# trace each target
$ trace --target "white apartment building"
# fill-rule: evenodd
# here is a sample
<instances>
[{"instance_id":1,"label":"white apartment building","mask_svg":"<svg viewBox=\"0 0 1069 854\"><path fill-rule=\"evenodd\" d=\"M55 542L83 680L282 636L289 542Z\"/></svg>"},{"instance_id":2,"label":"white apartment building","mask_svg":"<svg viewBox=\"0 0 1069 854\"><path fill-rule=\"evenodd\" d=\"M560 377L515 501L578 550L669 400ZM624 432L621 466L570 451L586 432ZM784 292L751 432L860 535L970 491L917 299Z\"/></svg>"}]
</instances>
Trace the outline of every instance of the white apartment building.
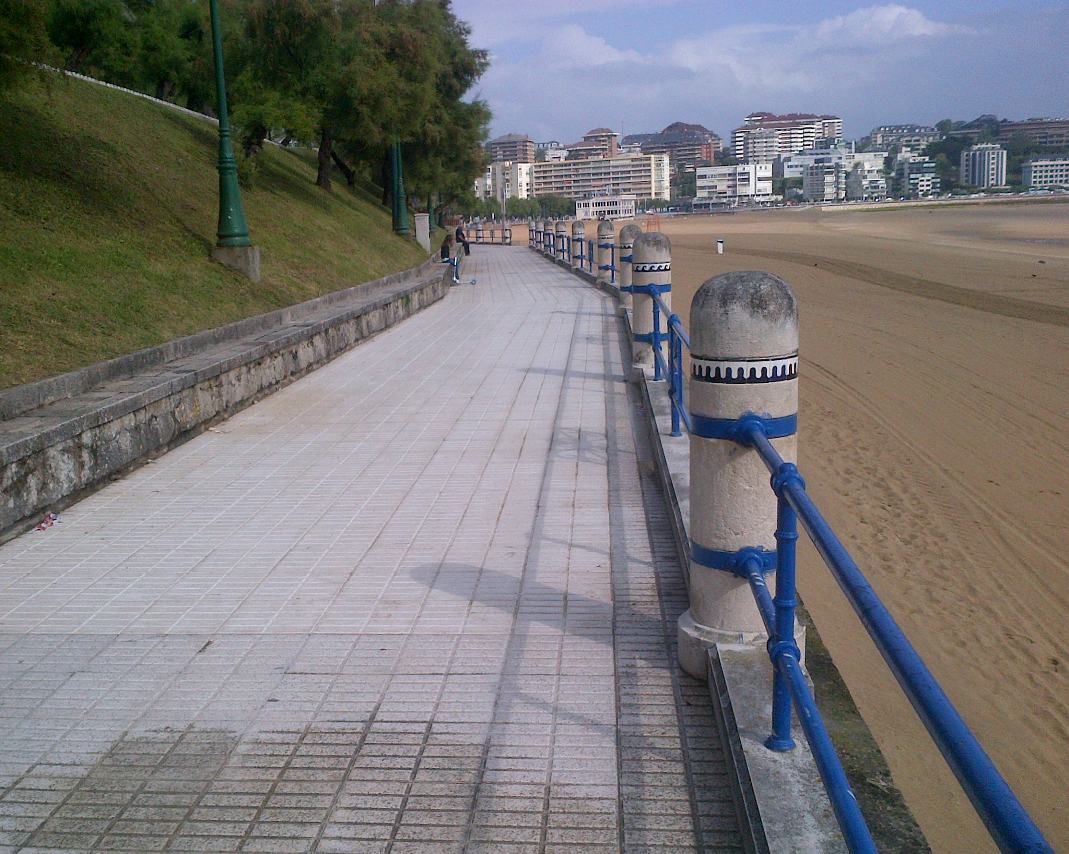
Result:
<instances>
[{"instance_id":1,"label":"white apartment building","mask_svg":"<svg viewBox=\"0 0 1069 854\"><path fill-rule=\"evenodd\" d=\"M1029 188L1046 188L1069 187L1069 159L1039 159L1025 162L1022 167L1023 181L1024 185Z\"/></svg>"},{"instance_id":2,"label":"white apartment building","mask_svg":"<svg viewBox=\"0 0 1069 854\"><path fill-rule=\"evenodd\" d=\"M1006 151L996 143L983 143L971 147L962 151L960 161L960 183L980 188L1006 186Z\"/></svg>"},{"instance_id":3,"label":"white apartment building","mask_svg":"<svg viewBox=\"0 0 1069 854\"><path fill-rule=\"evenodd\" d=\"M700 167L696 168L696 202L735 204L739 202L769 202L773 200L772 163L755 163L725 166Z\"/></svg>"},{"instance_id":4,"label":"white apartment building","mask_svg":"<svg viewBox=\"0 0 1069 854\"><path fill-rule=\"evenodd\" d=\"M665 154L651 155L630 155L573 160L537 162L531 165L531 196L558 195L579 200L599 195L613 195L632 196L640 200L669 198L670 186L669 157Z\"/></svg>"},{"instance_id":5,"label":"white apartment building","mask_svg":"<svg viewBox=\"0 0 1069 854\"><path fill-rule=\"evenodd\" d=\"M856 152L852 146L841 145L829 148L818 148L781 156L773 164L773 177L778 178L804 178L807 168L813 165L833 163L841 163L848 173L856 164L868 169L882 168L887 155L887 151L874 151Z\"/></svg>"},{"instance_id":6,"label":"white apartment building","mask_svg":"<svg viewBox=\"0 0 1069 854\"><path fill-rule=\"evenodd\" d=\"M780 156L814 148L826 140L836 143L842 140L842 119L834 116L796 113L781 115L759 112L745 117L743 126L733 131L732 140L735 156L745 163L758 163L771 162Z\"/></svg>"},{"instance_id":7,"label":"white apartment building","mask_svg":"<svg viewBox=\"0 0 1069 854\"><path fill-rule=\"evenodd\" d=\"M502 203L510 198L527 199L531 194L531 171L533 164L528 162L504 162L490 162L482 176L475 181L474 192L479 199L495 199Z\"/></svg>"},{"instance_id":8,"label":"white apartment building","mask_svg":"<svg viewBox=\"0 0 1069 854\"><path fill-rule=\"evenodd\" d=\"M877 166L856 161L847 173L845 187L846 199L852 201L878 201L887 197L887 182L882 162Z\"/></svg>"},{"instance_id":9,"label":"white apartment building","mask_svg":"<svg viewBox=\"0 0 1069 854\"><path fill-rule=\"evenodd\" d=\"M595 219L602 219L613 220L634 218L636 210L636 198L632 195L602 195L576 201L576 218L580 220Z\"/></svg>"},{"instance_id":10,"label":"white apartment building","mask_svg":"<svg viewBox=\"0 0 1069 854\"><path fill-rule=\"evenodd\" d=\"M838 202L844 200L846 195L846 170L842 162L815 163L807 166L803 178L803 197L809 202Z\"/></svg>"},{"instance_id":11,"label":"white apartment building","mask_svg":"<svg viewBox=\"0 0 1069 854\"><path fill-rule=\"evenodd\" d=\"M870 143L875 147L888 147L892 145L907 146L922 148L933 142L940 140L943 136L935 127L918 125L884 125L872 129L868 138Z\"/></svg>"}]
</instances>

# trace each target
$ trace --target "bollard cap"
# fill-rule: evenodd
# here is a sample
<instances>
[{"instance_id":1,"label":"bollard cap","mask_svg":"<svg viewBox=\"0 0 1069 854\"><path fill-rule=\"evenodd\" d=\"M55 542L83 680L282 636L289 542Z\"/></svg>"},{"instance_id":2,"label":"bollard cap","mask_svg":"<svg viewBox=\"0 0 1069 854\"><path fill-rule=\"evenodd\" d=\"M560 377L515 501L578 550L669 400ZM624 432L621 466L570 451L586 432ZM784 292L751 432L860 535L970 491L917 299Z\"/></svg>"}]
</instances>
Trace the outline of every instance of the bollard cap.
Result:
<instances>
[{"instance_id":1,"label":"bollard cap","mask_svg":"<svg viewBox=\"0 0 1069 854\"><path fill-rule=\"evenodd\" d=\"M788 284L774 274L758 271L724 273L708 280L700 287L691 304L690 319L691 348L693 358L698 360L729 361L761 359L782 359L784 363L776 368L776 379L793 378L797 373L798 321L797 302Z\"/></svg>"},{"instance_id":2,"label":"bollard cap","mask_svg":"<svg viewBox=\"0 0 1069 854\"><path fill-rule=\"evenodd\" d=\"M667 236L659 232L642 232L635 239L633 245L633 264L642 263L667 262L671 260L671 242Z\"/></svg>"},{"instance_id":3,"label":"bollard cap","mask_svg":"<svg viewBox=\"0 0 1069 854\"><path fill-rule=\"evenodd\" d=\"M572 233L573 237L581 236L585 235L585 224L582 220L577 220L572 223Z\"/></svg>"},{"instance_id":4,"label":"bollard cap","mask_svg":"<svg viewBox=\"0 0 1069 854\"><path fill-rule=\"evenodd\" d=\"M558 220L555 225L555 230L562 233L568 230L568 223L562 220Z\"/></svg>"},{"instance_id":5,"label":"bollard cap","mask_svg":"<svg viewBox=\"0 0 1069 854\"><path fill-rule=\"evenodd\" d=\"M633 245L638 236L644 233L639 225L630 223L623 226L619 235L619 240L622 246L629 246Z\"/></svg>"},{"instance_id":6,"label":"bollard cap","mask_svg":"<svg viewBox=\"0 0 1069 854\"><path fill-rule=\"evenodd\" d=\"M597 234L599 238L614 236L614 227L612 221L606 220L600 220L598 223Z\"/></svg>"}]
</instances>

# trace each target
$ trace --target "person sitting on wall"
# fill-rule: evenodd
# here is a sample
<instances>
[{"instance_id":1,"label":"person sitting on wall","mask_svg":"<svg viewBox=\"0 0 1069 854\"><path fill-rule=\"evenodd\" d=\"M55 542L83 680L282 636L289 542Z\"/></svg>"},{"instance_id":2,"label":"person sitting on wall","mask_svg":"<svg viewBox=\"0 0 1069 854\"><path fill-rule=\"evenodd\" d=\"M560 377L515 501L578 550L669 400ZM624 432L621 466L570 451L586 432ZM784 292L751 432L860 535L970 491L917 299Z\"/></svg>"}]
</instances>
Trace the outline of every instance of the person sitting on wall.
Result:
<instances>
[{"instance_id":1,"label":"person sitting on wall","mask_svg":"<svg viewBox=\"0 0 1069 854\"><path fill-rule=\"evenodd\" d=\"M463 223L459 223L455 231L455 236L457 243L462 244L464 248L464 252L466 256L470 256L470 244L467 238L463 227Z\"/></svg>"},{"instance_id":2,"label":"person sitting on wall","mask_svg":"<svg viewBox=\"0 0 1069 854\"><path fill-rule=\"evenodd\" d=\"M453 234L447 232L446 236L442 243L440 251L442 261L447 262L451 261L451 257L454 244L454 238Z\"/></svg>"}]
</instances>

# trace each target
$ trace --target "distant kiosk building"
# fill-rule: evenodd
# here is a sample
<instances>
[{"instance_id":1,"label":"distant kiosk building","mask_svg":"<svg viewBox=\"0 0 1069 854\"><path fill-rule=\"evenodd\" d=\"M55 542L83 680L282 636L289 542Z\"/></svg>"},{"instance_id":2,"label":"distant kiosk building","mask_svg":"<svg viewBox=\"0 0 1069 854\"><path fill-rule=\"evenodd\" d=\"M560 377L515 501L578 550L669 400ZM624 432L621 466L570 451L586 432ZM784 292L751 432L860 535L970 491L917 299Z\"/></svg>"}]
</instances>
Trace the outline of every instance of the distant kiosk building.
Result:
<instances>
[{"instance_id":1,"label":"distant kiosk building","mask_svg":"<svg viewBox=\"0 0 1069 854\"><path fill-rule=\"evenodd\" d=\"M636 207L636 198L632 195L602 195L576 201L576 218L580 220L593 219L604 219L608 220L629 219L635 217Z\"/></svg>"},{"instance_id":2,"label":"distant kiosk building","mask_svg":"<svg viewBox=\"0 0 1069 854\"><path fill-rule=\"evenodd\" d=\"M962 151L960 159L960 177L961 183L979 188L1001 187L1006 185L1006 151L996 143L982 143Z\"/></svg>"}]
</instances>

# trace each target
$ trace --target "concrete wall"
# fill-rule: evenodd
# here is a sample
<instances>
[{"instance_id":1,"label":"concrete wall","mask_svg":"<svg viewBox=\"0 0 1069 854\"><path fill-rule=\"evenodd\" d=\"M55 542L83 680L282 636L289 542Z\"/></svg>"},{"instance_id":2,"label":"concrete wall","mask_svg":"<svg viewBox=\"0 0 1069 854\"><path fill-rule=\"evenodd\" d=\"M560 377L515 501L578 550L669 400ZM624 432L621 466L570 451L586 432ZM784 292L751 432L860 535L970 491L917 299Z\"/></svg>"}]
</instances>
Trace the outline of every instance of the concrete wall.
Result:
<instances>
[{"instance_id":1,"label":"concrete wall","mask_svg":"<svg viewBox=\"0 0 1069 854\"><path fill-rule=\"evenodd\" d=\"M11 532L142 459L167 448L350 349L360 341L400 321L444 296L449 286L448 269L428 263L414 269L278 311L245 320L67 374L0 392L0 535Z\"/></svg>"}]
</instances>

